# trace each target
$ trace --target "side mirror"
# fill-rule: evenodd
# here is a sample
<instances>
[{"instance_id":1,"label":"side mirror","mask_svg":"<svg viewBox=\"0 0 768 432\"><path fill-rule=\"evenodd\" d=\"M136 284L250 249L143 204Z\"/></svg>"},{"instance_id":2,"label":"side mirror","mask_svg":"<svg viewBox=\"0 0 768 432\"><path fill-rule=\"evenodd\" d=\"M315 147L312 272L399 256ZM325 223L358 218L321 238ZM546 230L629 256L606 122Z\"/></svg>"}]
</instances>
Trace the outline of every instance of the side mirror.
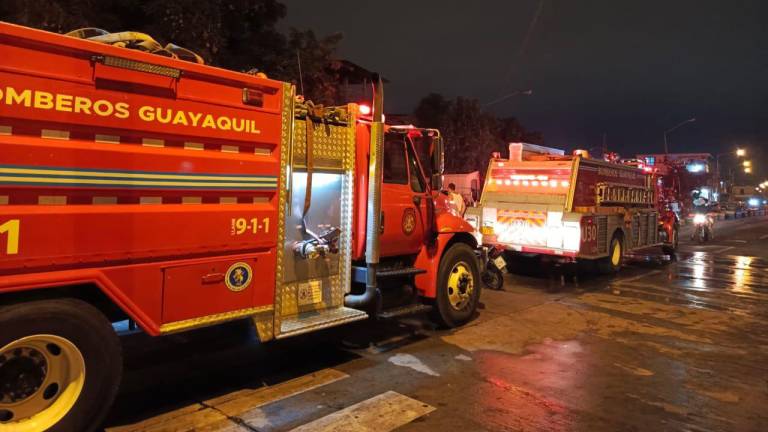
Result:
<instances>
[{"instance_id":1,"label":"side mirror","mask_svg":"<svg viewBox=\"0 0 768 432\"><path fill-rule=\"evenodd\" d=\"M431 153L432 161L432 177L431 181L433 190L442 190L442 176L444 172L444 150L442 137L437 136L433 138L432 155Z\"/></svg>"},{"instance_id":2,"label":"side mirror","mask_svg":"<svg viewBox=\"0 0 768 432\"><path fill-rule=\"evenodd\" d=\"M476 202L479 200L479 183L477 179L473 179L472 181L471 179L471 184L470 189L471 187L471 192L472 200Z\"/></svg>"}]
</instances>

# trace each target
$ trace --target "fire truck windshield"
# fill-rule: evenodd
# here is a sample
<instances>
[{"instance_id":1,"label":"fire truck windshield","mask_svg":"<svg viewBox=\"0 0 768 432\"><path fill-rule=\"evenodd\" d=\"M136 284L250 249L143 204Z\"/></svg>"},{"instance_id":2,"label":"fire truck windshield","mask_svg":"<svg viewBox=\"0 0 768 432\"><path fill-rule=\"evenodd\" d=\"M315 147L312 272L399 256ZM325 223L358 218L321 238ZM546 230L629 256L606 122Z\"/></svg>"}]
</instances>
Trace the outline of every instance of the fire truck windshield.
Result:
<instances>
[{"instance_id":1,"label":"fire truck windshield","mask_svg":"<svg viewBox=\"0 0 768 432\"><path fill-rule=\"evenodd\" d=\"M423 134L408 134L413 143L418 159L427 178L431 178L433 172L433 168L431 163L432 157L432 152L434 151L433 140L430 136L425 137Z\"/></svg>"}]
</instances>

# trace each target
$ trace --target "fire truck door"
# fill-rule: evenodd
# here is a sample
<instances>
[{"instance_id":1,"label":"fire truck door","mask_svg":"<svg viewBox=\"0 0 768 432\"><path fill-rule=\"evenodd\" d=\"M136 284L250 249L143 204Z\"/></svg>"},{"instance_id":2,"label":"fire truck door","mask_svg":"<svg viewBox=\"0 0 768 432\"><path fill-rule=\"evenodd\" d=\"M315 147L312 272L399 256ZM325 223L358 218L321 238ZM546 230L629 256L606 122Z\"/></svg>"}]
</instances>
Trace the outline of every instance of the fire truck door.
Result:
<instances>
[{"instance_id":1,"label":"fire truck door","mask_svg":"<svg viewBox=\"0 0 768 432\"><path fill-rule=\"evenodd\" d=\"M422 246L424 238L424 220L422 215L426 214L427 199L426 186L417 166L405 135L400 133L388 133L385 138L384 151L384 162L382 192L383 231L380 240L382 257L414 254L418 253Z\"/></svg>"}]
</instances>

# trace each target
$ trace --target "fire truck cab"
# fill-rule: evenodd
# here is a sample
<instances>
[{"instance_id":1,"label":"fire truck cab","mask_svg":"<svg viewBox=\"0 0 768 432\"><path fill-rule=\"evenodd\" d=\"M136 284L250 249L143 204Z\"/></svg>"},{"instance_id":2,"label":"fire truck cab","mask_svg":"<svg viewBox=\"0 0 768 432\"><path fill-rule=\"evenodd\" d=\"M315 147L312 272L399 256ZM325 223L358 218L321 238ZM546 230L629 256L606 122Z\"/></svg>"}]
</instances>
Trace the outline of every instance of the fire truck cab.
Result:
<instances>
[{"instance_id":1,"label":"fire truck cab","mask_svg":"<svg viewBox=\"0 0 768 432\"><path fill-rule=\"evenodd\" d=\"M121 345L111 323L127 319L151 335L164 335L240 319L252 320L262 341L284 338L371 317L388 318L427 310L444 326L459 326L473 317L480 293L479 268L471 225L449 212L440 190L443 156L440 134L434 130L392 127L382 124L383 91L379 84L372 118L360 117L358 106L320 107L296 97L292 84L106 44L0 23L0 230L0 429L19 431L89 431L98 427L116 394L122 370Z\"/></svg>"},{"instance_id":2,"label":"fire truck cab","mask_svg":"<svg viewBox=\"0 0 768 432\"><path fill-rule=\"evenodd\" d=\"M475 221L483 244L502 246L511 252L545 255L567 261L582 260L594 261L602 272L616 272L621 267L624 257L629 251L664 245L659 238L659 216L656 207L654 178L637 167L591 159L583 151L570 155L538 146L515 143L510 145L510 159L494 158L490 161L479 207L468 212L468 220Z\"/></svg>"}]
</instances>

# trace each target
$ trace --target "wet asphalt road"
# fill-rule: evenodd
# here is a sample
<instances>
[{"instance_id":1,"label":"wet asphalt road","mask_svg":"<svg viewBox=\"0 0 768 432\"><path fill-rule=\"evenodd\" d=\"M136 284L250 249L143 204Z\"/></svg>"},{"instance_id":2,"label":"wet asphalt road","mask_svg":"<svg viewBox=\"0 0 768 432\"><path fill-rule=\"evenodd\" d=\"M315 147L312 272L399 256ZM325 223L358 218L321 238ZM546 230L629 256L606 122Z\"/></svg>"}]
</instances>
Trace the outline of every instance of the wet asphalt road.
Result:
<instances>
[{"instance_id":1,"label":"wet asphalt road","mask_svg":"<svg viewBox=\"0 0 768 432\"><path fill-rule=\"evenodd\" d=\"M514 268L534 272L507 274L504 291L484 291L478 317L467 326L453 331L436 330L424 319L414 318L394 323L364 323L268 344L258 344L248 326L240 323L156 340L139 333L124 337L126 368L122 390L105 426L111 431L285 431L290 430L519 431L768 431L768 247L768 216L717 222L715 240L703 245L691 244L684 234L676 262L664 262L655 254L628 264L617 277L593 276L569 267L533 266L531 262L516 262Z\"/></svg>"}]
</instances>

